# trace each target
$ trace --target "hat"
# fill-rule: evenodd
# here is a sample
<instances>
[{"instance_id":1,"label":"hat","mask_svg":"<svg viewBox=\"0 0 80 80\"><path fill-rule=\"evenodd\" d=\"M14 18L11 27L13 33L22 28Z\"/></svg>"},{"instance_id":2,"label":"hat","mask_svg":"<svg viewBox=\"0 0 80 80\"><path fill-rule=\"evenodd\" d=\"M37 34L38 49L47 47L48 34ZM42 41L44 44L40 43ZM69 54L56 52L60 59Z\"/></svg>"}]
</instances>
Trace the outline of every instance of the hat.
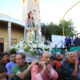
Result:
<instances>
[{"instance_id":1,"label":"hat","mask_svg":"<svg viewBox=\"0 0 80 80\"><path fill-rule=\"evenodd\" d=\"M53 60L55 59L55 56L51 56L50 59Z\"/></svg>"},{"instance_id":2,"label":"hat","mask_svg":"<svg viewBox=\"0 0 80 80\"><path fill-rule=\"evenodd\" d=\"M56 57L63 55L59 52L57 52L56 55Z\"/></svg>"}]
</instances>

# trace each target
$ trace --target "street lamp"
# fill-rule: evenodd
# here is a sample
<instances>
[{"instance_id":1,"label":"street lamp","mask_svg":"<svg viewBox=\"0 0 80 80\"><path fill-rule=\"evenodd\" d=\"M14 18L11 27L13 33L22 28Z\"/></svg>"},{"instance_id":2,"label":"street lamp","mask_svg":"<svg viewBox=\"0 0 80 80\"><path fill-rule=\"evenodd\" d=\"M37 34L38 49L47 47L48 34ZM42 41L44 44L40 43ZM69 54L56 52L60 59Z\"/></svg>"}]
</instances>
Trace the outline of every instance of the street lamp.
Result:
<instances>
[{"instance_id":1,"label":"street lamp","mask_svg":"<svg viewBox=\"0 0 80 80\"><path fill-rule=\"evenodd\" d=\"M79 1L76 3L67 10L64 15L62 19L62 21L64 21L66 14L73 8L78 4L80 3L80 1ZM64 23L62 23L63 27L63 37L65 35L64 32Z\"/></svg>"}]
</instances>

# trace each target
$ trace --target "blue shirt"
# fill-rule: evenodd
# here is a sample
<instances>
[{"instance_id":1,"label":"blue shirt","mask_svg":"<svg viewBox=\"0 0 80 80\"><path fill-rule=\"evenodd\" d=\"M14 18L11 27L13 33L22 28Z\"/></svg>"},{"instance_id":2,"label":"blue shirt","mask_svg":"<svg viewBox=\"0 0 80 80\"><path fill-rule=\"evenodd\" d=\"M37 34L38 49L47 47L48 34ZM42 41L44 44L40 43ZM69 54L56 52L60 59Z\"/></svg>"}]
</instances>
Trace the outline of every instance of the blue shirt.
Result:
<instances>
[{"instance_id":1,"label":"blue shirt","mask_svg":"<svg viewBox=\"0 0 80 80\"><path fill-rule=\"evenodd\" d=\"M12 68L17 64L11 61L10 62L6 64L7 72L8 76L10 74L12 74ZM8 80L11 80L9 77Z\"/></svg>"}]
</instances>

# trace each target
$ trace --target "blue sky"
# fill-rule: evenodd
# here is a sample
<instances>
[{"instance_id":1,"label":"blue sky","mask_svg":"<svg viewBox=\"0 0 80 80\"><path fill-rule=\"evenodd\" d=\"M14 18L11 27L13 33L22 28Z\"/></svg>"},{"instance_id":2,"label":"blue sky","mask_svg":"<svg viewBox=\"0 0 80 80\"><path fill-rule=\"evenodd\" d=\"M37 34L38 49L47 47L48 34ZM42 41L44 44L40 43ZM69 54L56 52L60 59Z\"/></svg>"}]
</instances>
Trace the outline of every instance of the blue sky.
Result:
<instances>
[{"instance_id":1,"label":"blue sky","mask_svg":"<svg viewBox=\"0 0 80 80\"><path fill-rule=\"evenodd\" d=\"M16 18L20 20L21 20L22 16L22 5L20 0L0 0L0 13L4 13L4 14L14 17L12 18Z\"/></svg>"},{"instance_id":2,"label":"blue sky","mask_svg":"<svg viewBox=\"0 0 80 80\"><path fill-rule=\"evenodd\" d=\"M40 0L40 8L41 18L41 22L50 23L48 22L58 23L59 23L59 22L63 17L63 16L68 9L77 2L80 0ZM0 13L4 13L5 14L13 17L14 18L21 20L22 18L22 7L21 0L0 0ZM66 20L70 20L71 18L74 23L75 28L76 26L76 31L77 29L80 33L79 29L80 29L79 27L80 25L80 3L77 5L66 14L65 19Z\"/></svg>"}]
</instances>

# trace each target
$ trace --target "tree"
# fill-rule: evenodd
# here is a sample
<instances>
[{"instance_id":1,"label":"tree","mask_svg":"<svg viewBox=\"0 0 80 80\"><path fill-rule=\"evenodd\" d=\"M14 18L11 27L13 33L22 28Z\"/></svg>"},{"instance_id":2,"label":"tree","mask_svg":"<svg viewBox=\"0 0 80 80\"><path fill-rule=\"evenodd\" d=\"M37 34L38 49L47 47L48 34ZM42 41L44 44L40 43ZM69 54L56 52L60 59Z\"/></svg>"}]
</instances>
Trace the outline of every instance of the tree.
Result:
<instances>
[{"instance_id":1,"label":"tree","mask_svg":"<svg viewBox=\"0 0 80 80\"><path fill-rule=\"evenodd\" d=\"M63 31L63 26L64 28L64 35L67 36L73 36L75 34L74 25L73 27L73 22L70 20L71 21L61 20L59 24L59 25L62 29L62 33Z\"/></svg>"},{"instance_id":2,"label":"tree","mask_svg":"<svg viewBox=\"0 0 80 80\"><path fill-rule=\"evenodd\" d=\"M69 21L64 21L66 20L63 21L62 19L58 25L52 23L52 22L48 24L42 24L41 27L42 36L44 36L46 40L51 40L51 36L54 34L55 35L63 35L63 27L64 25L64 30L65 36L72 36L76 33L75 32L72 21L71 20Z\"/></svg>"}]
</instances>

